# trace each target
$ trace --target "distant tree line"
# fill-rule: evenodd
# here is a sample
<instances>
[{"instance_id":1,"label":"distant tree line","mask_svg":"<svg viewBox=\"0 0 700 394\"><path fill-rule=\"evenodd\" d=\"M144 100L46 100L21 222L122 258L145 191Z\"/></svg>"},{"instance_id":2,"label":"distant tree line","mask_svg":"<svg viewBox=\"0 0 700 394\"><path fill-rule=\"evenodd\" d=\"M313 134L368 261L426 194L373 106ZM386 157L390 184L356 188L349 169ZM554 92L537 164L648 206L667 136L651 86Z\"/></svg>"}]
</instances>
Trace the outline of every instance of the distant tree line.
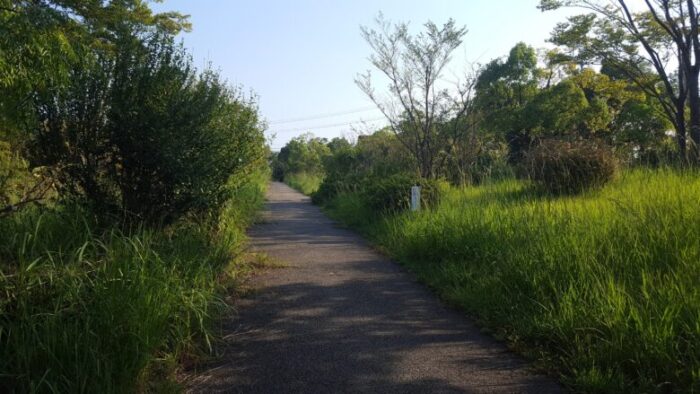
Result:
<instances>
[{"instance_id":1,"label":"distant tree line","mask_svg":"<svg viewBox=\"0 0 700 394\"><path fill-rule=\"evenodd\" d=\"M411 35L405 23L392 24L380 16L375 28L362 27L362 32L373 51L369 61L388 84L385 90L377 91L371 72L359 75L356 83L386 116L390 126L370 136L362 136L355 145L336 139L331 142L308 135L292 140L274 159L277 179L290 172L310 172L326 178L327 183L358 184L356 180L405 173L428 179L445 179L455 184L478 183L488 178L516 175L542 180L553 174L570 178L562 181L568 185L552 185L553 189L570 189L571 184L595 185L611 179L619 165L698 164L697 144L693 136L693 113L699 108L691 96L697 92L695 68L696 8L693 2L647 2L648 10L635 14L630 12L624 1L605 6L593 1L543 1L540 6L544 10L565 6L583 6L595 12L572 17L554 28L550 40L557 48L539 51L523 43L517 43L506 56L475 67L461 82L447 84L443 75L453 53L468 32L450 20L442 26L427 23L423 32ZM665 62L673 54L678 54L677 62Z\"/></svg>"}]
</instances>

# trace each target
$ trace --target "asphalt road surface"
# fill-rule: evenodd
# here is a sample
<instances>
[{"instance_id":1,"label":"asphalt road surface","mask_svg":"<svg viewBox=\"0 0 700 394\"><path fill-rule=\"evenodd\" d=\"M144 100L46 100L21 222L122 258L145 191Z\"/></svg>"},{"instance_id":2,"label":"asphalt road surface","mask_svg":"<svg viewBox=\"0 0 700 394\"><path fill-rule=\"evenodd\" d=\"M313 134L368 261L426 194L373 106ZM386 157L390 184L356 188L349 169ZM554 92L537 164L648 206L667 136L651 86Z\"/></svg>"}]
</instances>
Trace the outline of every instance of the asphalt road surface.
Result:
<instances>
[{"instance_id":1,"label":"asphalt road surface","mask_svg":"<svg viewBox=\"0 0 700 394\"><path fill-rule=\"evenodd\" d=\"M373 392L378 393L557 393L563 390L553 380L534 373L523 360L512 353L502 344L485 335L461 313L445 306L428 290L397 264L378 254L358 235L335 224L304 196L281 183L273 183L269 190L264 220L249 231L253 247L286 264L286 268L270 270L254 279L258 290L239 302L237 313L226 322L227 332L222 359L193 374L188 380L188 392L293 393Z\"/></svg>"}]
</instances>

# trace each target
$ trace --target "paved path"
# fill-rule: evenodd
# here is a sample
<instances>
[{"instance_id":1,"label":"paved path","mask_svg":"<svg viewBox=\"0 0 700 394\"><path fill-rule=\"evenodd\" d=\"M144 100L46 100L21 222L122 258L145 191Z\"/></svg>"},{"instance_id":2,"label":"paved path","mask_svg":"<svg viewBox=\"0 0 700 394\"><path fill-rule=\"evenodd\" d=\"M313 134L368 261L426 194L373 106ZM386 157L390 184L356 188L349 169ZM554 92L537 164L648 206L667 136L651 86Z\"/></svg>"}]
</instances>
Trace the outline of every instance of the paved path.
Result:
<instances>
[{"instance_id":1,"label":"paved path","mask_svg":"<svg viewBox=\"0 0 700 394\"><path fill-rule=\"evenodd\" d=\"M223 361L196 375L190 382L190 392L287 393L292 392L315 393L350 392L402 393L420 392L429 393L455 392L540 393L560 392L560 387L546 378L532 374L524 363L501 344L484 335L463 315L444 306L427 290L396 264L376 253L358 235L338 227L305 197L283 184L273 183L270 188L264 222L252 228L250 234L254 247L287 264L288 268L271 270L257 278L260 290L240 303L239 314L229 320Z\"/></svg>"}]
</instances>

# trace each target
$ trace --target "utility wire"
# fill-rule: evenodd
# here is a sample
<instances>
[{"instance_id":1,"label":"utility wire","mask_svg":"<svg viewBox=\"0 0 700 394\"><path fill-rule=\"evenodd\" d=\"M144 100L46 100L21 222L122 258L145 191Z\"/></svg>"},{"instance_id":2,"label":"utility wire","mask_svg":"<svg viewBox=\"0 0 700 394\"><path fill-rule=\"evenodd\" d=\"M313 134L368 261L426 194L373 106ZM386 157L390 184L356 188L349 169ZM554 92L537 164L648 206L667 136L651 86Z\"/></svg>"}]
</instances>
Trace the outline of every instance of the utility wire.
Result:
<instances>
[{"instance_id":1,"label":"utility wire","mask_svg":"<svg viewBox=\"0 0 700 394\"><path fill-rule=\"evenodd\" d=\"M269 122L270 125L274 125L281 124L298 122L310 120L314 120L327 118L345 115L358 113L363 112L367 112L371 110L377 110L377 106L369 106L351 110L339 112L314 115L306 117L285 119L277 121L273 121Z\"/></svg>"},{"instance_id":2,"label":"utility wire","mask_svg":"<svg viewBox=\"0 0 700 394\"><path fill-rule=\"evenodd\" d=\"M306 127L288 129L278 130L269 130L276 133L282 133L304 131L308 131L335 127L344 126L348 126L359 123L366 122L370 122L382 120L387 119L384 117L380 117L378 118L369 119L365 120L361 120L353 122L348 122L329 124Z\"/></svg>"}]
</instances>

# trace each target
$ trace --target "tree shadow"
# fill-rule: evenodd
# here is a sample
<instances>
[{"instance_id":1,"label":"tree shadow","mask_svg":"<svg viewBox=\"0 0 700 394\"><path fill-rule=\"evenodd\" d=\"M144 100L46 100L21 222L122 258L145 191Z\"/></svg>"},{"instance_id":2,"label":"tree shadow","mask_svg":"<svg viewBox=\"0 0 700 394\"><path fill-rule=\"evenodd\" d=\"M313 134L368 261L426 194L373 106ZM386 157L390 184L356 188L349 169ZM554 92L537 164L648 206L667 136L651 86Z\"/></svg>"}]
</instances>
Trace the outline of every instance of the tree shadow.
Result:
<instances>
[{"instance_id":1,"label":"tree shadow","mask_svg":"<svg viewBox=\"0 0 700 394\"><path fill-rule=\"evenodd\" d=\"M523 361L513 355L501 344L479 332L478 328L438 303L424 288L406 280L388 280L394 271L381 268L367 269L368 261L346 263L342 272L327 272L325 283L298 282L268 287L240 304L240 315L229 320L226 325L222 360L207 366L197 383L197 392L255 392L259 393L304 392L554 392L559 388L540 377L529 374Z\"/></svg>"}]
</instances>

